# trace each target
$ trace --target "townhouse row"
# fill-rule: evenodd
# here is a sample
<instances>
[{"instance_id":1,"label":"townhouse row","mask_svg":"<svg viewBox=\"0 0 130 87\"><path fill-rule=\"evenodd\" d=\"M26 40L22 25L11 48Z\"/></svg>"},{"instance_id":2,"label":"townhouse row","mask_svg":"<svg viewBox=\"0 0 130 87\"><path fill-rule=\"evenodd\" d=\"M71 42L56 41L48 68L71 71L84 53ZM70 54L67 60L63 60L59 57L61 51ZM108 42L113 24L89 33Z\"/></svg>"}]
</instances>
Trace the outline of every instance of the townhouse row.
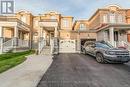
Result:
<instances>
[{"instance_id":1,"label":"townhouse row","mask_svg":"<svg viewBox=\"0 0 130 87\"><path fill-rule=\"evenodd\" d=\"M81 52L82 44L83 46L86 41L91 41L102 40L106 41L115 47L124 46L128 48L130 47L129 41L130 43L130 9L124 9L116 5L111 5L102 9L98 9L91 17L89 20L83 19L85 20L75 20L74 22L74 18L71 16L65 16L54 11L45 13L46 14L32 15L30 12L26 11L21 11L11 16L0 16L0 53L2 53L10 51L21 51L29 49L37 49L40 54L45 49L50 49L50 53L72 53Z\"/></svg>"}]
</instances>

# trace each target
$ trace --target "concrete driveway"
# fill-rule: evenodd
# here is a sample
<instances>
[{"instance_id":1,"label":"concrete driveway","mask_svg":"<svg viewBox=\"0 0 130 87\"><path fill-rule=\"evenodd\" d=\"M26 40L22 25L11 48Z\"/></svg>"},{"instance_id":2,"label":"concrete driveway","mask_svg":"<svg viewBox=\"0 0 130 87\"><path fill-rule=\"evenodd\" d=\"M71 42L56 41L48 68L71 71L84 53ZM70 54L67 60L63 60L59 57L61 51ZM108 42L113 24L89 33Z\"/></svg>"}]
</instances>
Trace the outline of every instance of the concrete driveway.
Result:
<instances>
[{"instance_id":1,"label":"concrete driveway","mask_svg":"<svg viewBox=\"0 0 130 87\"><path fill-rule=\"evenodd\" d=\"M44 75L39 84L38 87L130 87L130 63L124 64L101 64L97 63L93 57L87 55L77 54L59 54L59 55L55 57L55 59L52 64L51 66Z\"/></svg>"},{"instance_id":2,"label":"concrete driveway","mask_svg":"<svg viewBox=\"0 0 130 87\"><path fill-rule=\"evenodd\" d=\"M0 87L36 87L43 75L51 64L52 62L52 56L35 55L29 55L31 56L28 56L27 60L23 63L7 71L2 73L1 75L0 73Z\"/></svg>"}]
</instances>

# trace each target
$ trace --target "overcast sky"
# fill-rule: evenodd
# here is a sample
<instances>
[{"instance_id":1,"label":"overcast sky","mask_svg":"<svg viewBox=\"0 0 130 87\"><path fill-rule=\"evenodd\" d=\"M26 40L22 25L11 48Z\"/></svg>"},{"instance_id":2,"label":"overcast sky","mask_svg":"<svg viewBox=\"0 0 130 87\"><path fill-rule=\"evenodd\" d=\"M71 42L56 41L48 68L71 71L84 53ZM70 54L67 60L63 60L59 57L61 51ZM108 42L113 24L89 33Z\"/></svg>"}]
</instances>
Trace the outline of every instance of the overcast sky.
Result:
<instances>
[{"instance_id":1,"label":"overcast sky","mask_svg":"<svg viewBox=\"0 0 130 87\"><path fill-rule=\"evenodd\" d=\"M85 19L83 18L87 19L91 17L89 16L93 16L91 15L94 14L95 11L99 8L103 8L107 6L112 4L116 4L122 7L123 8L130 8L130 0L15 0L15 7L16 11L21 10L26 10L31 12L35 15L41 14L46 12L47 11L56 11L62 14L68 16L72 16L76 18L74 19Z\"/></svg>"}]
</instances>

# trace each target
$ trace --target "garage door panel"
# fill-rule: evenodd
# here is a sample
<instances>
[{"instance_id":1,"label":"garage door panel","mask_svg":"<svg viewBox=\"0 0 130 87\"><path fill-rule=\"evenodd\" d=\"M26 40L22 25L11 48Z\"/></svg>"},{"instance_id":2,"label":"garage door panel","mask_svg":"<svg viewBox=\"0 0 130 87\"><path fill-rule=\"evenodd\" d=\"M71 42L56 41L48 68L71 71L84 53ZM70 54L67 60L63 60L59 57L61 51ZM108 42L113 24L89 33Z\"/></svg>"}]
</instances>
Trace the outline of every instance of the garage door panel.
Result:
<instances>
[{"instance_id":1,"label":"garage door panel","mask_svg":"<svg viewBox=\"0 0 130 87\"><path fill-rule=\"evenodd\" d=\"M75 53L76 45L75 40L60 40L59 46L60 44L59 51L61 53Z\"/></svg>"}]
</instances>

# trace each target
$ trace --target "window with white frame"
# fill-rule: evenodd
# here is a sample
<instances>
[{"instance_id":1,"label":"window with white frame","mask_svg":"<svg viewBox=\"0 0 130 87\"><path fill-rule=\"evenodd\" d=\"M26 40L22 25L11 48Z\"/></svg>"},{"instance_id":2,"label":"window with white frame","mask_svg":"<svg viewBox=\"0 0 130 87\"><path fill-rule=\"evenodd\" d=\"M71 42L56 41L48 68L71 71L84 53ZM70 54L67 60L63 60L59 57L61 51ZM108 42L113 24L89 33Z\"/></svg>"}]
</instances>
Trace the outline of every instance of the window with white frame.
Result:
<instances>
[{"instance_id":1,"label":"window with white frame","mask_svg":"<svg viewBox=\"0 0 130 87\"><path fill-rule=\"evenodd\" d=\"M21 22L22 20L25 24L26 22L26 16L21 16Z\"/></svg>"},{"instance_id":2,"label":"window with white frame","mask_svg":"<svg viewBox=\"0 0 130 87\"><path fill-rule=\"evenodd\" d=\"M110 23L116 23L116 14L114 13L110 13L110 21L109 19Z\"/></svg>"},{"instance_id":3,"label":"window with white frame","mask_svg":"<svg viewBox=\"0 0 130 87\"><path fill-rule=\"evenodd\" d=\"M56 16L51 16L51 19L56 19Z\"/></svg>"},{"instance_id":4,"label":"window with white frame","mask_svg":"<svg viewBox=\"0 0 130 87\"><path fill-rule=\"evenodd\" d=\"M34 20L34 26L38 26L39 22L38 20Z\"/></svg>"},{"instance_id":5,"label":"window with white frame","mask_svg":"<svg viewBox=\"0 0 130 87\"><path fill-rule=\"evenodd\" d=\"M81 23L80 26L80 30L85 30L86 29L86 25L83 23Z\"/></svg>"},{"instance_id":6,"label":"window with white frame","mask_svg":"<svg viewBox=\"0 0 130 87\"><path fill-rule=\"evenodd\" d=\"M69 27L69 21L67 19L63 19L63 27Z\"/></svg>"},{"instance_id":7,"label":"window with white frame","mask_svg":"<svg viewBox=\"0 0 130 87\"><path fill-rule=\"evenodd\" d=\"M107 23L108 21L108 16L109 15L105 14L103 16L103 23Z\"/></svg>"},{"instance_id":8,"label":"window with white frame","mask_svg":"<svg viewBox=\"0 0 130 87\"><path fill-rule=\"evenodd\" d=\"M118 23L123 23L123 16L124 15L120 14L118 16Z\"/></svg>"}]
</instances>

